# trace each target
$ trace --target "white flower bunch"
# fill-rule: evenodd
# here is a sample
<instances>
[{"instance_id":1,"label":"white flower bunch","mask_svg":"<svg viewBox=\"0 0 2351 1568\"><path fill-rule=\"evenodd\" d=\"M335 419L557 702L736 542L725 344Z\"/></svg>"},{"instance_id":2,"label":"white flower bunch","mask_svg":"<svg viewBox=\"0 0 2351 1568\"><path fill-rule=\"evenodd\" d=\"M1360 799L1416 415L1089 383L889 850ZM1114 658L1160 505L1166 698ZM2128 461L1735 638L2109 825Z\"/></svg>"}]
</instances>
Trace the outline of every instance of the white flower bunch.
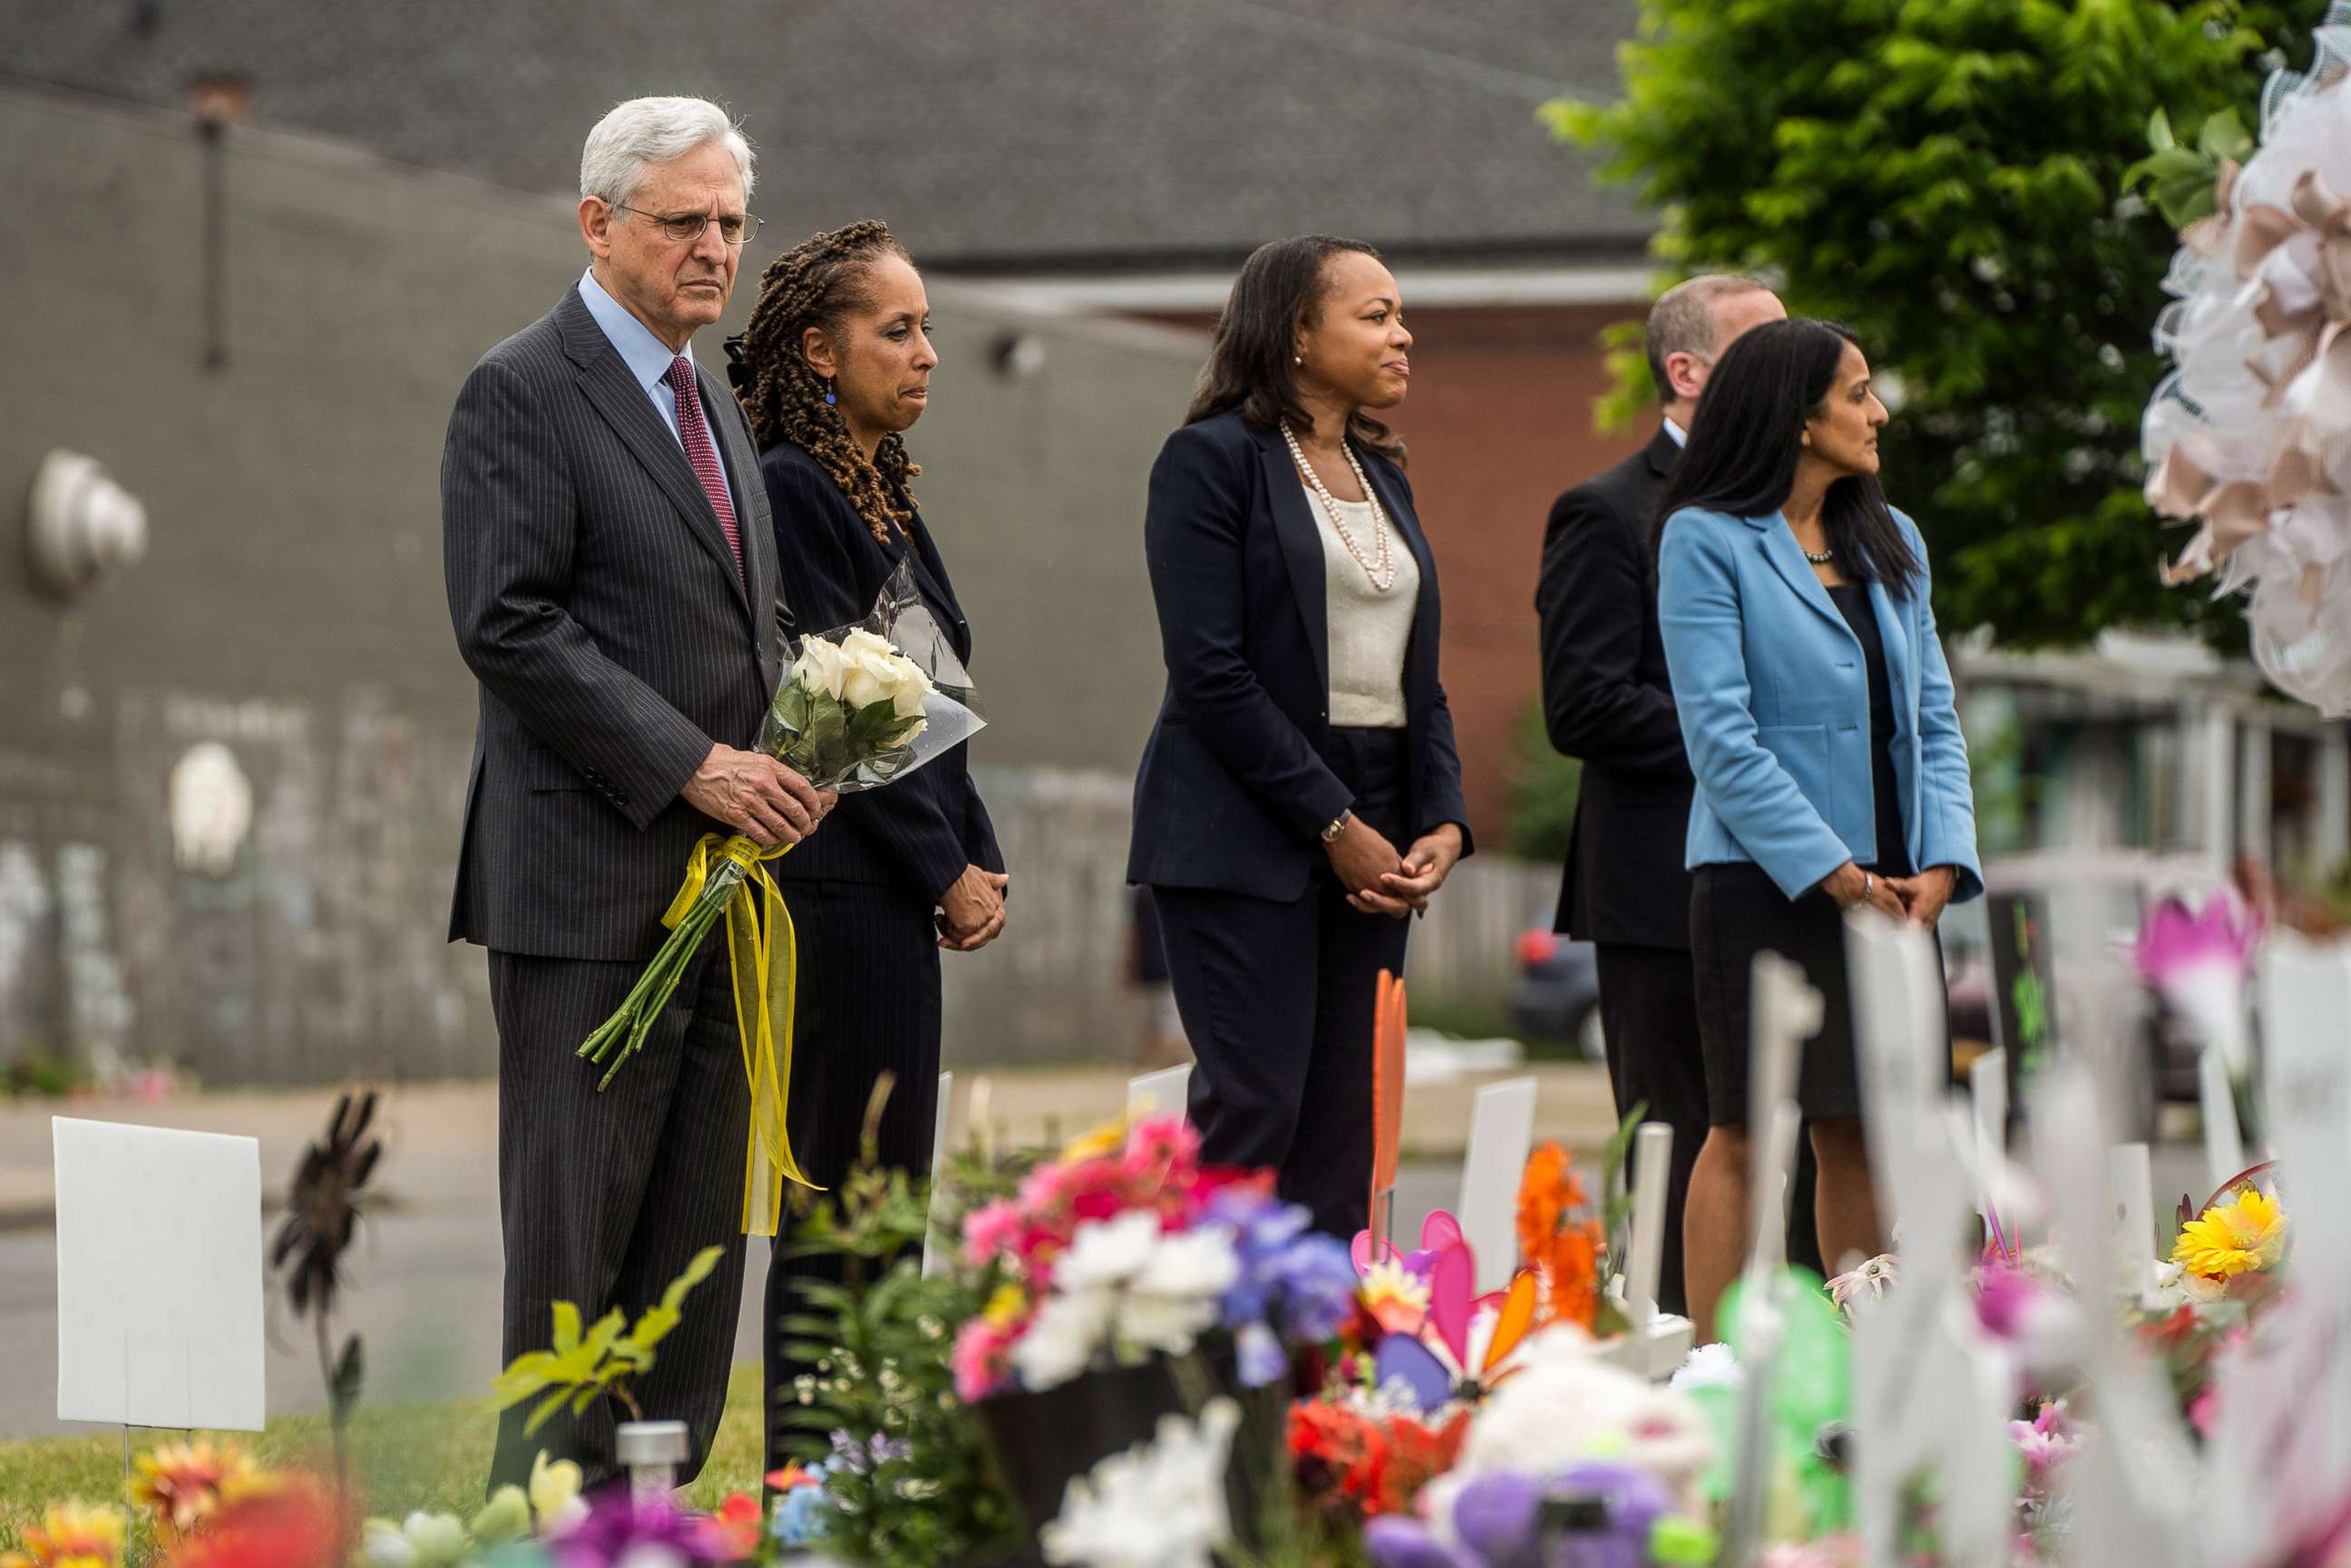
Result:
<instances>
[{"instance_id":1,"label":"white flower bunch","mask_svg":"<svg viewBox=\"0 0 2351 1568\"><path fill-rule=\"evenodd\" d=\"M791 667L774 696L760 743L761 748L789 763L819 787L841 787L857 779L869 785L887 781L912 758L914 743L929 727L925 706L936 688L923 668L872 631L858 628L831 636L809 636L800 642Z\"/></svg>"},{"instance_id":2,"label":"white flower bunch","mask_svg":"<svg viewBox=\"0 0 2351 1568\"><path fill-rule=\"evenodd\" d=\"M1196 1424L1173 1413L1160 1417L1155 1440L1098 1462L1087 1475L1071 1479L1061 1513L1040 1531L1043 1554L1049 1563L1092 1568L1214 1568L1216 1552L1227 1542L1230 1526L1225 1490L1227 1459L1240 1410L1231 1398L1209 1400Z\"/></svg>"},{"instance_id":3,"label":"white flower bunch","mask_svg":"<svg viewBox=\"0 0 2351 1568\"><path fill-rule=\"evenodd\" d=\"M808 694L837 699L857 712L886 700L898 718L920 718L925 700L934 685L920 668L874 632L856 628L837 643L818 636L806 639L791 673L791 680Z\"/></svg>"},{"instance_id":4,"label":"white flower bunch","mask_svg":"<svg viewBox=\"0 0 2351 1568\"><path fill-rule=\"evenodd\" d=\"M1199 1333L1217 1322L1219 1299L1238 1279L1238 1260L1230 1236L1216 1228L1164 1235L1156 1213L1135 1209L1108 1219L1080 1224L1054 1269L1052 1288L1010 1356L1024 1386L1034 1390L1056 1386L1081 1375L1105 1348L1123 1361L1140 1360L1151 1351L1177 1355L1190 1351Z\"/></svg>"}]
</instances>

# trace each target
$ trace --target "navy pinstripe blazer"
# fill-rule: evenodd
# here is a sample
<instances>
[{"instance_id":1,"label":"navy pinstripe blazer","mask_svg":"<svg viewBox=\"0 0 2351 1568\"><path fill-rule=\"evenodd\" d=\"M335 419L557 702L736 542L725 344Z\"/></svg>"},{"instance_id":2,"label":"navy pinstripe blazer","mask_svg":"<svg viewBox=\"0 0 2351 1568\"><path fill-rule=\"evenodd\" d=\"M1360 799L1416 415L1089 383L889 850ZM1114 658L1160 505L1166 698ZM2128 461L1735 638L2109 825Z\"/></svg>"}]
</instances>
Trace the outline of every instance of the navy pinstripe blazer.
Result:
<instances>
[{"instance_id":1,"label":"navy pinstripe blazer","mask_svg":"<svg viewBox=\"0 0 2351 1568\"><path fill-rule=\"evenodd\" d=\"M796 637L852 623L869 614L883 585L901 562L907 563L923 598L967 668L972 655L972 634L935 542L918 514L906 541L886 550L875 538L862 516L813 456L795 443L778 442L759 461L778 534L779 570ZM829 880L894 886L916 900L934 904L971 863L997 873L1005 870L990 819L968 772L966 746L960 745L886 789L845 796L823 831L775 864L779 881Z\"/></svg>"},{"instance_id":2,"label":"navy pinstripe blazer","mask_svg":"<svg viewBox=\"0 0 2351 1568\"><path fill-rule=\"evenodd\" d=\"M549 315L488 351L465 380L448 426L442 471L444 573L457 646L479 684L479 716L449 935L513 953L585 959L648 958L665 935L660 924L696 837L719 826L678 797L714 743L750 746L779 672L775 537L747 423L722 377L697 373L738 513L746 570L738 575L733 552L681 447L573 287Z\"/></svg>"}]
</instances>

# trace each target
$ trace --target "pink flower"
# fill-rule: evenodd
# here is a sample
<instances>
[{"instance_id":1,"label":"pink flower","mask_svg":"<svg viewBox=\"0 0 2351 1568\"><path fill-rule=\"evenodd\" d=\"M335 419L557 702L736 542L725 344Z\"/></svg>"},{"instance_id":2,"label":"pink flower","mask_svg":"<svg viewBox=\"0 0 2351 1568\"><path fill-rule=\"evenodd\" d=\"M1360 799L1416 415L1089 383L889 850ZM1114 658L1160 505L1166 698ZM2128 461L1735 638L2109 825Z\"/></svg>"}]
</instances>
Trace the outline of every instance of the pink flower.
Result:
<instances>
[{"instance_id":1,"label":"pink flower","mask_svg":"<svg viewBox=\"0 0 2351 1568\"><path fill-rule=\"evenodd\" d=\"M1055 1163L1038 1166L1021 1179L1019 1190L1019 1199L1021 1209L1033 1216L1041 1216L1060 1208L1068 1198L1071 1167Z\"/></svg>"},{"instance_id":2,"label":"pink flower","mask_svg":"<svg viewBox=\"0 0 2351 1568\"><path fill-rule=\"evenodd\" d=\"M2070 1457L2080 1442L2078 1428L2067 1414L2064 1401L2043 1402L2033 1422L2010 1421L2008 1430L2029 1468L2032 1484L2041 1482L2048 1471Z\"/></svg>"},{"instance_id":3,"label":"pink flower","mask_svg":"<svg viewBox=\"0 0 2351 1568\"><path fill-rule=\"evenodd\" d=\"M2217 1381L2210 1385L2190 1402L2187 1411L2188 1418L2199 1436L2210 1438L2216 1433L2220 1419L2220 1385Z\"/></svg>"},{"instance_id":4,"label":"pink flower","mask_svg":"<svg viewBox=\"0 0 2351 1568\"><path fill-rule=\"evenodd\" d=\"M1018 1333L991 1325L983 1316L967 1320L958 1332L951 1354L951 1367L958 1397L967 1402L982 1398L1008 1376L1009 1350Z\"/></svg>"},{"instance_id":5,"label":"pink flower","mask_svg":"<svg viewBox=\"0 0 2351 1568\"><path fill-rule=\"evenodd\" d=\"M1196 1174L1199 1145L1198 1133L1181 1115L1148 1116L1135 1124L1130 1134L1123 1158L1124 1172L1132 1180L1156 1187L1168 1186L1186 1186Z\"/></svg>"},{"instance_id":6,"label":"pink flower","mask_svg":"<svg viewBox=\"0 0 2351 1568\"><path fill-rule=\"evenodd\" d=\"M1020 1208L1009 1199L996 1199L966 1217L964 1226L964 1257L971 1264L979 1265L1010 1248L1019 1235L1024 1222Z\"/></svg>"},{"instance_id":7,"label":"pink flower","mask_svg":"<svg viewBox=\"0 0 2351 1568\"><path fill-rule=\"evenodd\" d=\"M2045 1289L2022 1270L2001 1260L1987 1263L1980 1271L1976 1301L1978 1319L1984 1330L1999 1339L2013 1341L2023 1337L2030 1316L2040 1304Z\"/></svg>"},{"instance_id":8,"label":"pink flower","mask_svg":"<svg viewBox=\"0 0 2351 1568\"><path fill-rule=\"evenodd\" d=\"M2262 930L2261 916L2231 890L2224 888L2208 899L2201 909L2191 911L2184 899L2175 895L2161 900L2149 913L2136 943L2135 960L2142 977L2159 990L2165 990L2193 971L2218 967L2241 982L2250 972Z\"/></svg>"}]
</instances>

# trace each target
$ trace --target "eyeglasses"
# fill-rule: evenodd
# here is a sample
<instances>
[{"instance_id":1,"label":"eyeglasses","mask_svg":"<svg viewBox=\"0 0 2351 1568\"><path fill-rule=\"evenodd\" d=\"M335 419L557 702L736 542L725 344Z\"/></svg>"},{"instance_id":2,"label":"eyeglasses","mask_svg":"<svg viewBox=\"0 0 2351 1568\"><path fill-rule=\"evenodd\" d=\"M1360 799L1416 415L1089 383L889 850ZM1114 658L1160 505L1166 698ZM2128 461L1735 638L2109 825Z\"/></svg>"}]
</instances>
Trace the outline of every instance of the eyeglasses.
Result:
<instances>
[{"instance_id":1,"label":"eyeglasses","mask_svg":"<svg viewBox=\"0 0 2351 1568\"><path fill-rule=\"evenodd\" d=\"M706 214L661 214L614 202L615 209L644 216L654 223L670 240L680 243L697 241L714 220ZM747 214L726 214L715 219L723 241L731 246L740 246L748 242L760 229L763 220Z\"/></svg>"}]
</instances>

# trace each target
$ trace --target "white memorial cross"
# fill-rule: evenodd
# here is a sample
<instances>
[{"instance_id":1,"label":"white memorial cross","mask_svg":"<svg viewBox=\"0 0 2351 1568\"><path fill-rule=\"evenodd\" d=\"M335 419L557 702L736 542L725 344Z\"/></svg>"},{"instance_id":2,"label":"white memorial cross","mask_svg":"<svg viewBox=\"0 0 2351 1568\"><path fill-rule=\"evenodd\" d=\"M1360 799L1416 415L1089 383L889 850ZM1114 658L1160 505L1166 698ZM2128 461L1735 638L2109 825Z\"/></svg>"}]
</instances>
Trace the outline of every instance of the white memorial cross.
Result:
<instances>
[{"instance_id":1,"label":"white memorial cross","mask_svg":"<svg viewBox=\"0 0 2351 1568\"><path fill-rule=\"evenodd\" d=\"M1823 998L1793 963L1768 950L1754 956L1751 974L1750 1247L1740 1289L1736 1342L1742 1372L1737 1418L1730 1506L1721 1562L1729 1568L1752 1568L1761 1552L1772 1457L1771 1383L1785 1325L1785 1191L1793 1165L1802 1118L1793 1098L1802 1044L1819 1032L1823 1016Z\"/></svg>"},{"instance_id":2,"label":"white memorial cross","mask_svg":"<svg viewBox=\"0 0 2351 1568\"><path fill-rule=\"evenodd\" d=\"M2351 1017L2351 947L2314 946L2287 933L2270 937L2260 966L2266 1118L2281 1164L2281 1192L2289 1214L2291 1296L2274 1304L2258 1339L2224 1354L2219 1373L2226 1381L2219 1430L2210 1450L2211 1495L2229 1495L2231 1519L2213 1521L2214 1534L2243 1542L2246 1558L2275 1556L2317 1524L2340 1500L2340 1479L2351 1468L2351 1050L2344 1021Z\"/></svg>"},{"instance_id":3,"label":"white memorial cross","mask_svg":"<svg viewBox=\"0 0 2351 1568\"><path fill-rule=\"evenodd\" d=\"M2063 1057L2041 1078L2031 1111L2032 1161L2050 1198L2082 1311L2081 1365L2085 1375L2085 1406L2097 1416L2066 1469L2074 1509L2074 1562L2144 1568L2182 1568L2207 1564L2196 1526L2201 1490L2195 1485L2197 1463L2180 1428L2168 1389L2145 1357L2126 1341L2119 1313L2108 1308L2119 1296L2104 1134L2090 1067L2076 1056Z\"/></svg>"},{"instance_id":4,"label":"white memorial cross","mask_svg":"<svg viewBox=\"0 0 2351 1568\"><path fill-rule=\"evenodd\" d=\"M1903 1235L1900 1279L1886 1297L1855 1302L1855 1406L1857 1499L1865 1545L1871 1563L1897 1563L1910 1484L1924 1474L1940 1486L1938 1526L1944 1560L1961 1568L2005 1568L2012 1531L2008 1421L2016 1372L2011 1358L1980 1328L1970 1291L1968 1238L1976 1202L1991 1186L1971 1168L1980 1129L1948 1094L1943 980L1934 943L1925 931L1865 910L1846 916L1845 943L1871 1155L1882 1221Z\"/></svg>"},{"instance_id":5,"label":"white memorial cross","mask_svg":"<svg viewBox=\"0 0 2351 1568\"><path fill-rule=\"evenodd\" d=\"M1666 1242L1665 1228L1673 1137L1670 1124L1646 1122L1635 1129L1630 1151L1631 1184L1630 1231L1625 1271L1625 1305L1634 1348L1634 1371L1655 1381L1667 1379L1684 1363L1693 1338L1693 1326L1687 1318L1657 1310L1656 1298Z\"/></svg>"}]
</instances>

